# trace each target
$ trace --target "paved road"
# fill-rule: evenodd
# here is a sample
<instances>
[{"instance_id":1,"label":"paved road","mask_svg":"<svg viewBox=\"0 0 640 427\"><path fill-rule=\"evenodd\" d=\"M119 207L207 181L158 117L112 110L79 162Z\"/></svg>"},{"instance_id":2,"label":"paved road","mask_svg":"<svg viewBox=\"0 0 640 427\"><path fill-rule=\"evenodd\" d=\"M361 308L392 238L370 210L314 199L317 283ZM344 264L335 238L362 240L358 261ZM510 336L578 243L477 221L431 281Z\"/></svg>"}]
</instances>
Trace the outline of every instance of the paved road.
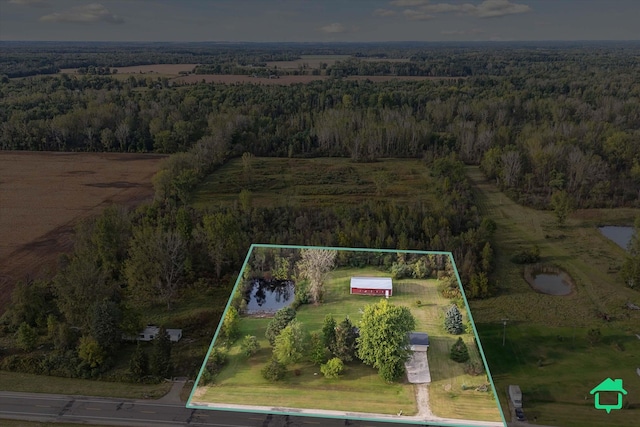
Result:
<instances>
[{"instance_id":1,"label":"paved road","mask_svg":"<svg viewBox=\"0 0 640 427\"><path fill-rule=\"evenodd\" d=\"M183 404L152 401L56 395L29 393L0 392L0 418L31 420L36 421L57 421L101 424L118 426L145 427L154 426L163 427L167 426L222 427L311 427L315 426L328 427L348 426L357 427L382 427L407 426L412 424L401 423L358 421L339 419L332 419L234 412L187 409Z\"/></svg>"}]
</instances>

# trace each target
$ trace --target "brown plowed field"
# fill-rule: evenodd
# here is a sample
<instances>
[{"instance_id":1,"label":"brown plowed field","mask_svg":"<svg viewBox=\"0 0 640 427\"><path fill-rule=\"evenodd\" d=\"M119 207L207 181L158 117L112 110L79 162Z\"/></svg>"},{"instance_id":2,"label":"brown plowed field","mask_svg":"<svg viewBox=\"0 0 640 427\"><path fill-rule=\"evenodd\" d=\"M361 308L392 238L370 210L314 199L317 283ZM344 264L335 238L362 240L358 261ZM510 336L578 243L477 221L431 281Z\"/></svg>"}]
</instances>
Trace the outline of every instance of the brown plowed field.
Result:
<instances>
[{"instance_id":1,"label":"brown plowed field","mask_svg":"<svg viewBox=\"0 0 640 427\"><path fill-rule=\"evenodd\" d=\"M59 153L0 151L0 314L4 312L16 281L39 277L54 270L59 254L72 250L72 234L74 226L79 220L96 214L109 205L115 203L133 206L151 198L153 194L151 179L165 156L148 154L94 153Z\"/></svg>"}]
</instances>

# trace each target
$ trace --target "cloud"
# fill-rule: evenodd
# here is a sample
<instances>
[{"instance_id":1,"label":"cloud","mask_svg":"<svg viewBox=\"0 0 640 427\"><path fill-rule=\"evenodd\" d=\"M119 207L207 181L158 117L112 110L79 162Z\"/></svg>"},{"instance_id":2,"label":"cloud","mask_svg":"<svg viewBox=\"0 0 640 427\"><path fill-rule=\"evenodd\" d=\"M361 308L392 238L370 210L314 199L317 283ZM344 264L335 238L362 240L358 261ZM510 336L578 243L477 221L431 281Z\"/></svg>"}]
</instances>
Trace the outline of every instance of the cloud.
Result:
<instances>
[{"instance_id":1,"label":"cloud","mask_svg":"<svg viewBox=\"0 0 640 427\"><path fill-rule=\"evenodd\" d=\"M22 5L26 6L42 8L50 7L48 0L9 0L10 5L11 4Z\"/></svg>"},{"instance_id":2,"label":"cloud","mask_svg":"<svg viewBox=\"0 0 640 427\"><path fill-rule=\"evenodd\" d=\"M344 33L348 31L346 27L343 25L339 23L334 23L327 25L320 28L320 31L327 33Z\"/></svg>"},{"instance_id":3,"label":"cloud","mask_svg":"<svg viewBox=\"0 0 640 427\"><path fill-rule=\"evenodd\" d=\"M443 3L436 3L432 4L427 1L417 0L396 0L389 3L395 6L417 6L417 10L410 9L404 10L404 15L410 20L421 20L430 19L432 14L454 13L471 15L481 18L488 18L497 17L514 14L526 13L532 10L530 6L524 4L512 3L511 0L484 0L478 4L466 3L461 4Z\"/></svg>"},{"instance_id":4,"label":"cloud","mask_svg":"<svg viewBox=\"0 0 640 427\"><path fill-rule=\"evenodd\" d=\"M531 7L527 5L512 3L508 0L486 0L477 6L475 14L480 17L495 17L513 14L525 13L531 11Z\"/></svg>"},{"instance_id":5,"label":"cloud","mask_svg":"<svg viewBox=\"0 0 640 427\"><path fill-rule=\"evenodd\" d=\"M396 11L391 10L387 9L383 9L379 8L379 9L374 10L373 15L378 16L385 17L392 16L396 15Z\"/></svg>"},{"instance_id":6,"label":"cloud","mask_svg":"<svg viewBox=\"0 0 640 427\"><path fill-rule=\"evenodd\" d=\"M416 21L423 21L432 19L435 17L432 15L430 15L421 11L409 9L407 9L403 11L404 16L409 20Z\"/></svg>"},{"instance_id":7,"label":"cloud","mask_svg":"<svg viewBox=\"0 0 640 427\"><path fill-rule=\"evenodd\" d=\"M48 22L87 23L104 22L114 24L119 24L124 22L123 18L112 13L100 3L92 3L84 5L77 6L62 12L58 12L47 15L41 17L39 21Z\"/></svg>"},{"instance_id":8,"label":"cloud","mask_svg":"<svg viewBox=\"0 0 640 427\"><path fill-rule=\"evenodd\" d=\"M474 35L485 34L486 32L485 30L479 29L471 29L469 30L449 30L441 31L442 36L443 35Z\"/></svg>"},{"instance_id":9,"label":"cloud","mask_svg":"<svg viewBox=\"0 0 640 427\"><path fill-rule=\"evenodd\" d=\"M390 2L391 5L401 7L411 7L425 5L429 3L429 0L394 0Z\"/></svg>"}]
</instances>

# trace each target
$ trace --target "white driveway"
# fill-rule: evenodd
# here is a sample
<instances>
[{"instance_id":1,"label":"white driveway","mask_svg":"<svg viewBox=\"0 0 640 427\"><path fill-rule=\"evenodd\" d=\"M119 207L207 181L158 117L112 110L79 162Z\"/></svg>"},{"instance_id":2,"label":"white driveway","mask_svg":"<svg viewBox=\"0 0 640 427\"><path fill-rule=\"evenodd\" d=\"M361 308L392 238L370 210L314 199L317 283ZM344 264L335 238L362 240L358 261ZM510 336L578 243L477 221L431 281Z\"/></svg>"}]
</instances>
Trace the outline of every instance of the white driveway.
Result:
<instances>
[{"instance_id":1,"label":"white driveway","mask_svg":"<svg viewBox=\"0 0 640 427\"><path fill-rule=\"evenodd\" d=\"M427 356L427 352L421 351L415 351L409 360L404 364L407 372L407 378L410 383L417 384L430 383L431 379Z\"/></svg>"}]
</instances>

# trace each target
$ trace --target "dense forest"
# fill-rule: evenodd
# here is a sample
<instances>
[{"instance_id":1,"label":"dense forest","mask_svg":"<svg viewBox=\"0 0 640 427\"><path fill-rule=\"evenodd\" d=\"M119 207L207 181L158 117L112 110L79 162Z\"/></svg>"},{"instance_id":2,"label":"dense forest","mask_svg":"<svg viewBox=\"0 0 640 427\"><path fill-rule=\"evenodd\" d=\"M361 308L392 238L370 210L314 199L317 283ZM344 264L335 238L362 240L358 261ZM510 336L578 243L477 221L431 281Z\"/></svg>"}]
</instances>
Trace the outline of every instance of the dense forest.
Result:
<instances>
[{"instance_id":1,"label":"dense forest","mask_svg":"<svg viewBox=\"0 0 640 427\"><path fill-rule=\"evenodd\" d=\"M16 348L0 362L1 369L79 377L101 377L116 364L122 333L136 334L144 321L144 311L156 306L170 311L188 289L229 288L251 243L263 243L452 251L468 298L486 298L497 290L491 279L494 258L491 239L496 223L480 216L463 167L476 164L512 198L537 208L550 208L561 196L574 207L640 207L640 112L639 49L637 45L556 46L536 50L524 46L427 48L410 45L392 55L389 47L284 46L270 53L266 47L180 47L166 49L128 48L43 46L39 52L21 53L18 44L4 44L3 77L0 83L0 150L156 152L172 154L154 179L155 201L130 212L115 206L79 226L73 253L61 257L57 274L52 279L18 284L2 323L2 333L16 335ZM240 193L236 205L195 210L189 203L196 185L232 158L253 156L302 157L348 157L354 162L374 162L387 157L419 158L432 175L439 200L431 206L419 203L369 202L354 206L312 207L288 206L252 207L249 192ZM59 67L106 67L150 63L194 63L243 67L268 61L297 59L304 54L348 54L354 56L321 69L332 78L297 85L183 84L167 77L95 75L55 75L9 78L36 73L55 73ZM345 76L386 74L452 77L448 79L374 82L345 80ZM159 354L148 369L132 368L123 379L139 381L169 374ZM409 275L411 269L386 261L380 267ZM195 354L186 370L192 375L204 354ZM456 283L443 284L442 293L455 298ZM187 328L203 327L197 316L181 325Z\"/></svg>"},{"instance_id":2,"label":"dense forest","mask_svg":"<svg viewBox=\"0 0 640 427\"><path fill-rule=\"evenodd\" d=\"M164 77L133 75L123 78L96 75L39 77L5 80L0 86L0 149L33 150L153 152L169 153L184 151L212 133L212 123L224 118L247 123L235 137L228 154L233 157L247 151L260 156L348 156L357 161L370 161L384 156L421 157L427 152L440 155L455 151L466 164L480 164L484 172L520 202L537 207L548 207L553 193L563 190L570 194L576 207L638 206L640 198L640 86L636 77L639 64L637 46L619 47L605 48L492 49L435 49L430 58L414 56L412 62L363 62L357 57L327 67L330 74L339 69L354 68L337 74L378 73L380 67L434 67L447 63L447 68L434 74L469 75L465 78L431 81L350 81L339 78L289 86L197 84L185 85ZM446 56L457 53L446 63ZM470 73L459 70L469 66Z\"/></svg>"}]
</instances>

